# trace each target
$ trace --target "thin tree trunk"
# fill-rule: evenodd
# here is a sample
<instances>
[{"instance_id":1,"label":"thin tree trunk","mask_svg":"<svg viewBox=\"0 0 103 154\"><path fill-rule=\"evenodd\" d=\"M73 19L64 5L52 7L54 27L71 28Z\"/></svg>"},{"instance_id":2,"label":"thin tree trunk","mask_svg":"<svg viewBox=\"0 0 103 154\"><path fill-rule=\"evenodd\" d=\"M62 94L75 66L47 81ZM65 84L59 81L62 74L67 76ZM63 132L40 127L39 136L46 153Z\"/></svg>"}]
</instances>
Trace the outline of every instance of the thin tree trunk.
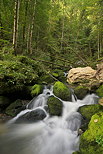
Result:
<instances>
[{"instance_id":1,"label":"thin tree trunk","mask_svg":"<svg viewBox=\"0 0 103 154\"><path fill-rule=\"evenodd\" d=\"M25 16L23 28L23 35L22 33L23 37L22 35L23 39L23 46L21 47L23 47L25 43L26 33L26 24L27 18L28 6L28 1L26 1L25 4Z\"/></svg>"},{"instance_id":2,"label":"thin tree trunk","mask_svg":"<svg viewBox=\"0 0 103 154\"><path fill-rule=\"evenodd\" d=\"M30 53L31 55L33 51L32 50L32 42L33 32L34 24L35 14L36 4L36 0L35 0L34 7L33 11L34 9L33 15L31 27L30 36L30 43L29 41L30 45Z\"/></svg>"},{"instance_id":3,"label":"thin tree trunk","mask_svg":"<svg viewBox=\"0 0 103 154\"><path fill-rule=\"evenodd\" d=\"M29 45L30 33L30 24L28 25L27 38L27 53L29 53Z\"/></svg>"},{"instance_id":4,"label":"thin tree trunk","mask_svg":"<svg viewBox=\"0 0 103 154\"><path fill-rule=\"evenodd\" d=\"M63 1L63 14L62 23L62 27L61 40L61 50L62 52L63 45L64 33L64 0Z\"/></svg>"},{"instance_id":5,"label":"thin tree trunk","mask_svg":"<svg viewBox=\"0 0 103 154\"><path fill-rule=\"evenodd\" d=\"M100 57L100 35L98 30L98 60Z\"/></svg>"},{"instance_id":6,"label":"thin tree trunk","mask_svg":"<svg viewBox=\"0 0 103 154\"><path fill-rule=\"evenodd\" d=\"M17 46L18 32L18 28L19 14L20 2L21 1L17 0L15 2L14 16L14 26L13 39L14 53L16 56L17 54Z\"/></svg>"}]
</instances>

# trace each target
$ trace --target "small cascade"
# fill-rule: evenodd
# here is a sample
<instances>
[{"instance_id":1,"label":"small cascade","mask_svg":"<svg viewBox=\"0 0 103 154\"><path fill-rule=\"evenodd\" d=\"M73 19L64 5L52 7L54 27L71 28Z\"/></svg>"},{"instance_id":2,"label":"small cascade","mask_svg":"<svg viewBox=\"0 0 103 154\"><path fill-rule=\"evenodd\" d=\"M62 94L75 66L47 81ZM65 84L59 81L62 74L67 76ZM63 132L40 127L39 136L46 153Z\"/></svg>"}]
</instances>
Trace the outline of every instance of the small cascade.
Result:
<instances>
[{"instance_id":1,"label":"small cascade","mask_svg":"<svg viewBox=\"0 0 103 154\"><path fill-rule=\"evenodd\" d=\"M97 96L93 94L88 95L82 100L78 100L75 95L76 94L72 93L72 102L66 101L64 101L57 97L53 94L53 87L49 88L45 87L42 94L41 94L35 98L33 98L27 106L27 109L19 113L16 117L9 121L7 125L9 130L6 134L0 137L0 148L1 154L8 154L8 150L10 154L62 154L71 154L79 149L79 140L78 129L80 128L81 124L82 117L80 113L78 112L77 111L79 107L85 105L94 104L97 102L98 96ZM61 117L55 116L50 117L46 110L45 111L45 107L47 107L47 102L48 98L52 95L62 101L63 105L63 112ZM24 119L25 121L25 118L31 119L31 114L28 113L33 113L33 115L40 116L41 116L40 110L44 114L42 115L43 119L39 119L39 121L28 123L23 122ZM18 124L15 122L18 121L22 118L22 123ZM39 114L38 112L39 109Z\"/></svg>"}]
</instances>

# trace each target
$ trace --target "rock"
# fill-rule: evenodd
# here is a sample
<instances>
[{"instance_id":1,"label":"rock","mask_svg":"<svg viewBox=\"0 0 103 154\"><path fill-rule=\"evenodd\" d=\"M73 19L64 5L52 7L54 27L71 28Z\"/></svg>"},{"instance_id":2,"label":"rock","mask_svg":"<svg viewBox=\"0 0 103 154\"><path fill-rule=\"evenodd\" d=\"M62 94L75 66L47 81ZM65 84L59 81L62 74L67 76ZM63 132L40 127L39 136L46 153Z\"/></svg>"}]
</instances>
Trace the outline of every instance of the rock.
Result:
<instances>
[{"instance_id":1,"label":"rock","mask_svg":"<svg viewBox=\"0 0 103 154\"><path fill-rule=\"evenodd\" d=\"M0 107L1 109L5 109L10 103L10 101L7 97L3 96L0 96Z\"/></svg>"},{"instance_id":2,"label":"rock","mask_svg":"<svg viewBox=\"0 0 103 154\"><path fill-rule=\"evenodd\" d=\"M83 99L89 92L89 91L88 87L82 86L78 85L80 86L78 86L74 88L74 92L78 99Z\"/></svg>"},{"instance_id":3,"label":"rock","mask_svg":"<svg viewBox=\"0 0 103 154\"><path fill-rule=\"evenodd\" d=\"M55 82L53 89L53 93L56 94L54 95L62 99L63 100L67 101L71 101L71 93L69 88L61 82L60 81L56 81L58 82Z\"/></svg>"},{"instance_id":4,"label":"rock","mask_svg":"<svg viewBox=\"0 0 103 154\"><path fill-rule=\"evenodd\" d=\"M98 113L98 112L103 110L103 106L102 106L98 104L95 104L91 105L87 105L80 107L78 111L79 111L79 114L80 112L83 117L82 126L81 127L83 131L84 129L84 132L87 128L92 116L96 113Z\"/></svg>"},{"instance_id":5,"label":"rock","mask_svg":"<svg viewBox=\"0 0 103 154\"><path fill-rule=\"evenodd\" d=\"M82 67L84 68L79 67L77 68L72 68L69 72L67 78L67 82L71 84L72 83L87 83L94 79L94 78L96 71L97 70L95 70L90 67Z\"/></svg>"},{"instance_id":6,"label":"rock","mask_svg":"<svg viewBox=\"0 0 103 154\"><path fill-rule=\"evenodd\" d=\"M61 116L62 115L63 103L58 99L53 96L51 96L50 98L49 96L48 102L47 102L49 110L49 114L52 116Z\"/></svg>"},{"instance_id":7,"label":"rock","mask_svg":"<svg viewBox=\"0 0 103 154\"><path fill-rule=\"evenodd\" d=\"M81 135L80 142L80 154L98 154L96 153L101 154L103 153L103 112L99 112L95 114L92 117L87 130ZM96 123L95 121L96 119Z\"/></svg>"},{"instance_id":8,"label":"rock","mask_svg":"<svg viewBox=\"0 0 103 154\"><path fill-rule=\"evenodd\" d=\"M99 82L99 83L103 83L103 62L99 64L97 64L97 70L95 75L96 77Z\"/></svg>"},{"instance_id":9,"label":"rock","mask_svg":"<svg viewBox=\"0 0 103 154\"><path fill-rule=\"evenodd\" d=\"M103 97L103 85L101 85L96 91L97 95L101 97Z\"/></svg>"},{"instance_id":10,"label":"rock","mask_svg":"<svg viewBox=\"0 0 103 154\"><path fill-rule=\"evenodd\" d=\"M24 109L25 109L25 106L23 106L22 102L23 101L19 99L17 100L11 104L7 107L5 113L8 115L12 116L16 116L16 114L17 114Z\"/></svg>"},{"instance_id":11,"label":"rock","mask_svg":"<svg viewBox=\"0 0 103 154\"><path fill-rule=\"evenodd\" d=\"M99 100L99 104L103 106L103 97Z\"/></svg>"},{"instance_id":12,"label":"rock","mask_svg":"<svg viewBox=\"0 0 103 154\"><path fill-rule=\"evenodd\" d=\"M41 109L37 109L26 113L20 117L14 122L17 123L29 123L36 122L40 120L43 120L46 116L45 112Z\"/></svg>"}]
</instances>

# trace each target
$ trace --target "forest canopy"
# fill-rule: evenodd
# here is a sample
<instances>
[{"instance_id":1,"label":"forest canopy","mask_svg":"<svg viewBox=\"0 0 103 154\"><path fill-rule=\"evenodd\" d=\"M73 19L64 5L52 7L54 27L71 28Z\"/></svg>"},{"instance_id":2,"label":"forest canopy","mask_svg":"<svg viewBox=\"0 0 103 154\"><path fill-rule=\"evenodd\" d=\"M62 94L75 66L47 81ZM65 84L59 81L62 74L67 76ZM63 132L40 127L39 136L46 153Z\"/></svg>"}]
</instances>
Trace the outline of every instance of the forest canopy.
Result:
<instances>
[{"instance_id":1,"label":"forest canopy","mask_svg":"<svg viewBox=\"0 0 103 154\"><path fill-rule=\"evenodd\" d=\"M85 65L92 65L99 59L103 57L103 0L14 0L1 0L0 3L0 52L3 54L25 55L35 59L42 62L47 61L54 63L57 65L62 65L66 67L72 66Z\"/></svg>"}]
</instances>

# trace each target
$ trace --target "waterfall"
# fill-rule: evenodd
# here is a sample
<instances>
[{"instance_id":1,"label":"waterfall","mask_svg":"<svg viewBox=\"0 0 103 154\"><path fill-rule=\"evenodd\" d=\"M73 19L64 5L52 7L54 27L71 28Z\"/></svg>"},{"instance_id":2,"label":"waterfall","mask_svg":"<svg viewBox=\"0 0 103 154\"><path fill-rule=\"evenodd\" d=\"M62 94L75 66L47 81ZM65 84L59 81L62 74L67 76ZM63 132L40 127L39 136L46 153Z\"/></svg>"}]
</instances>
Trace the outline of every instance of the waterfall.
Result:
<instances>
[{"instance_id":1,"label":"waterfall","mask_svg":"<svg viewBox=\"0 0 103 154\"><path fill-rule=\"evenodd\" d=\"M78 129L79 129L81 125L81 121L82 117L80 113L77 112L78 108L81 106L85 105L94 104L97 98L97 96L93 94L88 95L82 100L75 99L76 97L74 94L72 97L72 102L66 101L64 101L57 97L53 94L53 89L52 87L49 89L45 87L42 94L38 95L37 97L30 101L30 102L25 110L21 112L15 117L7 123L7 127L8 129L7 133L4 134L0 136L0 154L9 154L7 153L14 154L71 154L79 149L79 140ZM52 95L62 101L63 105L63 112L61 117L55 116L50 117L46 110L48 97L52 96ZM24 118L30 116L30 112L40 111L38 112L42 112L44 116L42 120L32 123L23 123L17 124L16 121L23 117L22 120L26 119Z\"/></svg>"}]
</instances>

